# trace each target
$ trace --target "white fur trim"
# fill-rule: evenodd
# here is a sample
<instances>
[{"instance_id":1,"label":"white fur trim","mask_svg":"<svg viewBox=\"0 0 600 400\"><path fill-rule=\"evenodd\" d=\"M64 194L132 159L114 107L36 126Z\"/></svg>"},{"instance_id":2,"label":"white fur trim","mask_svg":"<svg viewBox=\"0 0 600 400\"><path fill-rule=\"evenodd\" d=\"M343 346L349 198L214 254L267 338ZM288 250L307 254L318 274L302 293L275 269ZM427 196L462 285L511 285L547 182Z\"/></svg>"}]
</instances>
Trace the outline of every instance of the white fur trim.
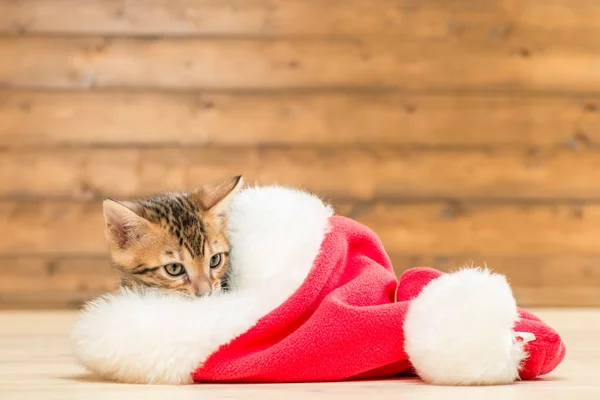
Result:
<instances>
[{"instance_id":1,"label":"white fur trim","mask_svg":"<svg viewBox=\"0 0 600 400\"><path fill-rule=\"evenodd\" d=\"M491 273L487 270L475 269L465 269L458 272L441 276L428 284L411 304L404 323L405 339L405 349L418 375L425 381L432 384L447 385L485 385L510 383L517 379L519 368L526 355L522 344L515 340L513 328L518 316L516 305L511 289L503 276Z\"/></svg>"},{"instance_id":2,"label":"white fur trim","mask_svg":"<svg viewBox=\"0 0 600 400\"><path fill-rule=\"evenodd\" d=\"M124 382L173 384L192 383L191 373L215 351L252 327L261 318L280 305L298 289L308 274L322 244L332 210L316 197L300 191L278 187L247 188L233 197L228 229L232 245L231 257L236 272L232 277L232 292L225 294L217 294L206 298L188 299L174 295L163 295L150 291L140 294L125 290L97 299L87 306L72 332L75 356L85 367L105 378Z\"/></svg>"}]
</instances>

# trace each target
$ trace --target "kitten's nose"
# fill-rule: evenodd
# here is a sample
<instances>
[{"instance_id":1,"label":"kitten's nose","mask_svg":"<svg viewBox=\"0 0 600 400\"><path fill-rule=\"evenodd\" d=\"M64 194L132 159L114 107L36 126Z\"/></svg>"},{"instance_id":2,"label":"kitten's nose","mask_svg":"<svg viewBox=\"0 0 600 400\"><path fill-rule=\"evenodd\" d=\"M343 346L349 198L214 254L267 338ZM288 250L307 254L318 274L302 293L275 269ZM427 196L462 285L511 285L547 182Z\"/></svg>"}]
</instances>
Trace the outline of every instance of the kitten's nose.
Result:
<instances>
[{"instance_id":1,"label":"kitten's nose","mask_svg":"<svg viewBox=\"0 0 600 400\"><path fill-rule=\"evenodd\" d=\"M210 295L212 292L210 284L209 285L206 281L201 283L195 283L194 286L194 293L196 297L201 297L205 295Z\"/></svg>"}]
</instances>

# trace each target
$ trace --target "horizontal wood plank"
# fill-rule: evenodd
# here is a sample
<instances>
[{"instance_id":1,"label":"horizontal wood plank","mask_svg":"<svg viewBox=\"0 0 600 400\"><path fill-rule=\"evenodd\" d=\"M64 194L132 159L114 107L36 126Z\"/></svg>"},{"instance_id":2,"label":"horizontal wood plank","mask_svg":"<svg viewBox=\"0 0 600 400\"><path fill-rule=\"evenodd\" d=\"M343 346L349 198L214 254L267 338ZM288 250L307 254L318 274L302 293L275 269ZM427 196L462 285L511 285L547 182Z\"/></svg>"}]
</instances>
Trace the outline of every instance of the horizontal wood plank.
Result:
<instances>
[{"instance_id":1,"label":"horizontal wood plank","mask_svg":"<svg viewBox=\"0 0 600 400\"><path fill-rule=\"evenodd\" d=\"M376 204L356 207L350 213L354 218L372 228L380 237L390 252L428 252L433 249L449 254L480 254L484 258L506 254L523 254L527 255L546 254L595 254L597 249L596 236L597 222L590 222L600 218L600 207L596 205L583 206L575 205L524 205L516 206L500 204L426 204L404 205L377 203Z\"/></svg>"},{"instance_id":2,"label":"horizontal wood plank","mask_svg":"<svg viewBox=\"0 0 600 400\"><path fill-rule=\"evenodd\" d=\"M390 35L406 38L467 38L499 40L507 36L524 37L559 32L561 36L567 34L597 32L600 8L595 0L552 0L504 1L482 0L475 2L467 0L406 0L401 2L389 0L352 0L323 2L314 0L288 0L284 2L268 0L138 0L131 1L112 0L21 0L3 2L0 17L0 33L31 34L191 35L306 36L345 36Z\"/></svg>"},{"instance_id":3,"label":"horizontal wood plank","mask_svg":"<svg viewBox=\"0 0 600 400\"><path fill-rule=\"evenodd\" d=\"M0 17L0 32L11 33L40 33L83 34L87 33L153 35L159 34L182 35L309 35L388 34L430 37L440 37L453 32L446 26L455 19L456 23L467 24L472 29L490 26L489 22L504 23L508 22L505 14L489 1L484 1L478 6L471 6L464 0L452 0L445 4L438 2L426 2L422 5L412 1L402 4L392 1L335 1L326 5L321 2L292 0L284 2L265 0L148 0L141 1L95 0L82 2L75 0L23 0L7 2ZM493 19L495 11L501 11L497 17ZM69 10L68 16L63 10ZM488 23L484 25L482 19Z\"/></svg>"},{"instance_id":4,"label":"horizontal wood plank","mask_svg":"<svg viewBox=\"0 0 600 400\"><path fill-rule=\"evenodd\" d=\"M52 310L79 309L87 302L106 293L105 291L92 291L88 290L83 292L78 291L40 293L11 293L0 296L0 309L9 310Z\"/></svg>"},{"instance_id":5,"label":"horizontal wood plank","mask_svg":"<svg viewBox=\"0 0 600 400\"><path fill-rule=\"evenodd\" d=\"M115 287L117 280L117 276L112 267L108 256L90 257L24 257L0 257L0 298L12 295L46 295L84 292L93 293L108 291Z\"/></svg>"},{"instance_id":6,"label":"horizontal wood plank","mask_svg":"<svg viewBox=\"0 0 600 400\"><path fill-rule=\"evenodd\" d=\"M484 259L476 255L464 255L448 256L432 254L430 255L391 255L392 261L398 274L409 268L420 266L428 266L447 272L452 272L466 264L470 266L483 266L485 262L495 272L505 275L512 287L519 304L523 306L600 306L599 288L600 284L600 254L594 257L564 256L549 257L507 256L499 256ZM107 256L86 257L36 256L24 256L0 257L0 308L29 307L78 307L85 301L116 288L118 283Z\"/></svg>"},{"instance_id":7,"label":"horizontal wood plank","mask_svg":"<svg viewBox=\"0 0 600 400\"><path fill-rule=\"evenodd\" d=\"M393 204L380 202L375 204L359 205L348 212L350 216L370 227L379 235L389 252L404 253L414 252L423 253L434 251L450 255L457 254L480 254L482 258L512 254L539 255L581 254L594 255L597 250L598 224L600 224L600 205L526 205L450 203L442 204Z\"/></svg>"},{"instance_id":8,"label":"horizontal wood plank","mask_svg":"<svg viewBox=\"0 0 600 400\"><path fill-rule=\"evenodd\" d=\"M0 144L4 147L74 145L320 145L376 144L438 146L563 146L572 147L597 145L600 141L600 97L587 98L460 95L439 95L388 93L245 94L105 91L46 92L21 90L0 90Z\"/></svg>"},{"instance_id":9,"label":"horizontal wood plank","mask_svg":"<svg viewBox=\"0 0 600 400\"><path fill-rule=\"evenodd\" d=\"M476 252L469 254L450 255L436 254L433 249L430 254L422 255L390 254L394 267L398 275L410 268L421 267L431 267L446 272L453 272L465 267L487 267L493 272L505 275L512 286L521 288L536 289L544 288L557 291L568 288L600 288L600 254L593 256L563 255L547 256L500 255L486 257Z\"/></svg>"},{"instance_id":10,"label":"horizontal wood plank","mask_svg":"<svg viewBox=\"0 0 600 400\"><path fill-rule=\"evenodd\" d=\"M394 40L352 40L330 41L317 40L167 39L28 37L1 37L0 42L0 60L11 60L0 64L0 86L13 87L76 88L105 87L193 89L273 89L341 87L348 88L398 88L416 90L517 90L598 92L600 85L600 68L590 67L600 62L594 45L579 42L567 43L552 40L539 44L526 44L509 41L495 44L429 41L406 42Z\"/></svg>"},{"instance_id":11,"label":"horizontal wood plank","mask_svg":"<svg viewBox=\"0 0 600 400\"><path fill-rule=\"evenodd\" d=\"M243 174L249 182L259 181L263 184L282 184L302 187L330 198L375 199L465 198L528 199L600 199L600 181L590 171L600 171L600 152L587 150L537 151L499 150L495 151L415 150L393 150L382 148L244 148L177 148L147 149L109 149L71 148L15 150L0 151L0 198L53 198L88 199L108 196L120 198L140 196L163 191L191 190L199 185L222 177Z\"/></svg>"},{"instance_id":12,"label":"horizontal wood plank","mask_svg":"<svg viewBox=\"0 0 600 400\"><path fill-rule=\"evenodd\" d=\"M572 254L592 256L598 253L597 239L600 235L600 205L522 205L470 203L459 205L452 203L437 202L431 203L401 204L383 203L340 205L339 214L350 216L372 228L381 238L389 252L393 254L405 254L478 255L484 259L511 254L534 255L557 255ZM104 225L101 202L12 202L2 201L0 205L0 255L30 254L71 255L105 254L107 246L103 234Z\"/></svg>"},{"instance_id":13,"label":"horizontal wood plank","mask_svg":"<svg viewBox=\"0 0 600 400\"><path fill-rule=\"evenodd\" d=\"M524 307L575 307L579 306L594 307L600 307L600 291L598 287L537 287L535 288L517 287L512 289L518 304Z\"/></svg>"},{"instance_id":14,"label":"horizontal wood plank","mask_svg":"<svg viewBox=\"0 0 600 400\"><path fill-rule=\"evenodd\" d=\"M73 308L80 307L84 302L109 291L117 287L118 279L111 265L108 252L104 255L97 256L41 257L29 256L25 255L14 257L0 257L0 308Z\"/></svg>"}]
</instances>

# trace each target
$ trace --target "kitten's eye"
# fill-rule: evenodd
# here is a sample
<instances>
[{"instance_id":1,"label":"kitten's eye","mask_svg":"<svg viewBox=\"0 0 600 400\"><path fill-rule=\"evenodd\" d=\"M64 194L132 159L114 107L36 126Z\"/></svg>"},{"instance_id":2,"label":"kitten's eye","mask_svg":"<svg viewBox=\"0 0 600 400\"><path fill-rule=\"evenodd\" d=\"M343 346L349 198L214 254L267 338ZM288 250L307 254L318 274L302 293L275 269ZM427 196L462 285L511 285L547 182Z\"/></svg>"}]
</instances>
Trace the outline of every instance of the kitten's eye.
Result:
<instances>
[{"instance_id":1,"label":"kitten's eye","mask_svg":"<svg viewBox=\"0 0 600 400\"><path fill-rule=\"evenodd\" d=\"M165 271L170 275L175 277L178 276L182 275L186 273L185 267L182 264L178 263L171 263L173 264L168 264L164 266Z\"/></svg>"},{"instance_id":2,"label":"kitten's eye","mask_svg":"<svg viewBox=\"0 0 600 400\"><path fill-rule=\"evenodd\" d=\"M215 268L219 267L222 261L222 256L220 253L212 256L210 260L210 268Z\"/></svg>"}]
</instances>

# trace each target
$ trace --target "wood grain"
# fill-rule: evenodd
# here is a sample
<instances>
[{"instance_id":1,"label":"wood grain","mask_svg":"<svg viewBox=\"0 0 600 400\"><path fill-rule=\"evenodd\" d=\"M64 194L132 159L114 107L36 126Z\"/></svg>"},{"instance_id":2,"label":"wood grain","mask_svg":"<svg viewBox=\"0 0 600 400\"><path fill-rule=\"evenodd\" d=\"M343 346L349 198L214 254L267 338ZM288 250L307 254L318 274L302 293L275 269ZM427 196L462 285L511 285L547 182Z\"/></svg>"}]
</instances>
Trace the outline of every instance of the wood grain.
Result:
<instances>
[{"instance_id":1,"label":"wood grain","mask_svg":"<svg viewBox=\"0 0 600 400\"><path fill-rule=\"evenodd\" d=\"M560 35L597 33L600 8L594 0L530 0L526 2L482 0L475 2L464 0L411 0L399 2L390 0L352 0L323 2L302 0L290 0L283 2L267 0L136 0L132 1L106 0L21 0L3 2L0 18L0 32L19 34L74 34L147 35L236 35L259 36L306 36L315 37L381 35L415 39L436 38L499 40L508 37L529 38L558 31Z\"/></svg>"},{"instance_id":2,"label":"wood grain","mask_svg":"<svg viewBox=\"0 0 600 400\"><path fill-rule=\"evenodd\" d=\"M3 296L9 294L61 293L78 292L89 292L107 291L115 287L116 275L113 271L107 252L107 256L43 257L20 256L16 257L0 257L0 292Z\"/></svg>"},{"instance_id":3,"label":"wood grain","mask_svg":"<svg viewBox=\"0 0 600 400\"><path fill-rule=\"evenodd\" d=\"M514 288L514 295L519 305L526 307L576 307L580 306L591 307L600 307L600 292L597 287L585 287L556 287Z\"/></svg>"},{"instance_id":4,"label":"wood grain","mask_svg":"<svg viewBox=\"0 0 600 400\"><path fill-rule=\"evenodd\" d=\"M430 255L392 254L391 259L398 275L406 269L421 266L429 266L448 272L452 272L465 265L481 266L485 264L494 271L506 276L514 291L519 304L523 306L600 306L600 294L597 289L600 284L600 253L596 256L496 256L485 258L476 254L450 255L437 255L433 249ZM117 287L117 278L110 265L108 255L88 256L21 256L0 256L0 308L28 307L34 305L42 307L79 307L83 302Z\"/></svg>"},{"instance_id":5,"label":"wood grain","mask_svg":"<svg viewBox=\"0 0 600 400\"><path fill-rule=\"evenodd\" d=\"M600 170L600 155L597 151L557 150L540 151L520 150L397 150L381 148L245 148L162 148L152 149L109 148L105 149L74 148L15 150L0 151L0 198L58 198L87 199L109 196L120 198L139 196L162 191L192 190L199 184L242 173L249 182L257 181L264 185L277 183L302 187L330 198L375 199L469 198L522 199L600 199L600 181L588 172Z\"/></svg>"},{"instance_id":6,"label":"wood grain","mask_svg":"<svg viewBox=\"0 0 600 400\"><path fill-rule=\"evenodd\" d=\"M390 254L435 254L446 256L470 254L467 263L476 255L484 259L508 255L551 256L562 255L595 256L598 251L597 239L600 235L600 205L588 205L548 204L524 205L467 203L462 205L442 202L397 204L383 203L347 205L339 207L340 213L352 217L373 229L381 238ZM53 255L104 255L107 249L103 235L103 222L101 202L12 202L2 201L0 205L0 255L36 254Z\"/></svg>"},{"instance_id":7,"label":"wood grain","mask_svg":"<svg viewBox=\"0 0 600 400\"><path fill-rule=\"evenodd\" d=\"M433 251L449 255L456 254L480 254L482 258L512 254L537 255L554 255L567 254L590 255L596 254L598 233L594 232L600 222L591 222L600 217L600 208L596 205L563 205L549 204L545 205L473 204L462 203L430 204L395 204L378 203L371 205L357 206L349 212L351 216L370 227L379 235L389 252L414 253L427 253Z\"/></svg>"},{"instance_id":8,"label":"wood grain","mask_svg":"<svg viewBox=\"0 0 600 400\"><path fill-rule=\"evenodd\" d=\"M33 256L25 254L17 256L0 257L0 308L76 308L81 306L84 302L109 291L117 287L117 276L111 266L107 251L105 255L93 256L86 255L80 256Z\"/></svg>"},{"instance_id":9,"label":"wood grain","mask_svg":"<svg viewBox=\"0 0 600 400\"><path fill-rule=\"evenodd\" d=\"M595 146L600 142L600 97L586 97L582 98L459 94L437 95L394 93L332 93L264 94L183 93L142 91L95 91L53 92L18 90L0 90L0 143L3 147L99 145L223 145L230 146L253 145L311 145L328 146L358 144L437 146L560 146L572 147Z\"/></svg>"},{"instance_id":10,"label":"wood grain","mask_svg":"<svg viewBox=\"0 0 600 400\"><path fill-rule=\"evenodd\" d=\"M476 7L463 0L451 0L445 4L431 1L421 4L411 1L401 4L391 1L333 1L326 5L317 1L304 1L294 0L283 2L264 0L226 0L222 1L200 0L158 0L142 1L94 0L83 3L76 0L26 0L10 2L3 6L3 12L0 18L0 32L17 33L40 33L83 34L96 33L150 35L304 35L313 36L387 34L428 37L443 37L453 32L446 26L456 17L456 23L467 24L472 29L489 28L490 23L509 22L505 15L495 18L493 2L483 1ZM70 10L66 16L64 10Z\"/></svg>"},{"instance_id":11,"label":"wood grain","mask_svg":"<svg viewBox=\"0 0 600 400\"><path fill-rule=\"evenodd\" d=\"M385 40L352 40L326 41L320 40L168 39L30 37L0 37L0 59L12 61L0 64L0 86L13 87L76 88L98 87L196 89L305 89L340 87L349 88L398 88L416 90L514 90L597 92L600 85L600 69L588 67L599 62L593 44L578 41L565 43L553 40L529 45L511 41L496 43L432 42Z\"/></svg>"},{"instance_id":12,"label":"wood grain","mask_svg":"<svg viewBox=\"0 0 600 400\"><path fill-rule=\"evenodd\" d=\"M430 254L422 255L390 254L394 267L398 275L410 268L421 267L431 267L446 272L452 272L466 266L471 267L487 267L494 272L507 276L509 283L515 287L534 289L544 288L557 291L568 288L594 289L600 286L600 254L590 256L566 255L544 256L510 255L484 256L476 252L468 254L452 255L436 254L434 248ZM560 305L559 301L554 305Z\"/></svg>"},{"instance_id":13,"label":"wood grain","mask_svg":"<svg viewBox=\"0 0 600 400\"><path fill-rule=\"evenodd\" d=\"M105 242L103 233L104 225L101 202L88 203L64 202L0 202L0 240L6 244L0 251L0 255L39 254L58 256L66 254L72 255L107 255L108 248Z\"/></svg>"},{"instance_id":14,"label":"wood grain","mask_svg":"<svg viewBox=\"0 0 600 400\"><path fill-rule=\"evenodd\" d=\"M569 255L543 256L534 256L504 255L486 257L475 252L471 254L455 255L390 255L398 276L408 268L428 266L447 272L455 271L464 266L486 266L495 272L506 276L519 305L525 307L568 307L585 306L600 307L600 254L592 256L579 256L574 252Z\"/></svg>"}]
</instances>

